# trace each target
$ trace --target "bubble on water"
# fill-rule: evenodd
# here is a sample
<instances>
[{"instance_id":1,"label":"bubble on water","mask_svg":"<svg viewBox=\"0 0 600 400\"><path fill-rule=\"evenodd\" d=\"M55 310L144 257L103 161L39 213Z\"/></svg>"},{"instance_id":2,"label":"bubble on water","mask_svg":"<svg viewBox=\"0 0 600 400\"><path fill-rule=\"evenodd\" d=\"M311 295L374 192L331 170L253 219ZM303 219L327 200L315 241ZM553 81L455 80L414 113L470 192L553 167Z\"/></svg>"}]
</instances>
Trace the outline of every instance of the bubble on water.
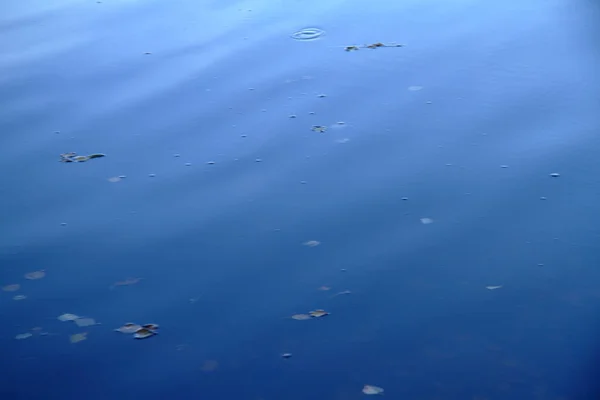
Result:
<instances>
[{"instance_id":1,"label":"bubble on water","mask_svg":"<svg viewBox=\"0 0 600 400\"><path fill-rule=\"evenodd\" d=\"M313 40L318 38L324 35L325 31L322 30L317 28L306 28L292 34L291 37L296 40Z\"/></svg>"}]
</instances>

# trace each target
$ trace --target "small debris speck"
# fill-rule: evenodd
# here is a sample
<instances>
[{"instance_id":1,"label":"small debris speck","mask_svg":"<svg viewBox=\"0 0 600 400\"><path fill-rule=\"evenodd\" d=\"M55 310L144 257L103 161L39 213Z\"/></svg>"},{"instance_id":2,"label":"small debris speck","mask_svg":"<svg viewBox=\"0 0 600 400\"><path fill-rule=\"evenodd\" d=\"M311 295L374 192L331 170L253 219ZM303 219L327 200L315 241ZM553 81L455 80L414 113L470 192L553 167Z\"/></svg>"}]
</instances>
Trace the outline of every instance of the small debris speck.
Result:
<instances>
[{"instance_id":1,"label":"small debris speck","mask_svg":"<svg viewBox=\"0 0 600 400\"><path fill-rule=\"evenodd\" d=\"M551 172L550 177L555 177L555 178L560 176L560 174L558 173L552 173Z\"/></svg>"}]
</instances>

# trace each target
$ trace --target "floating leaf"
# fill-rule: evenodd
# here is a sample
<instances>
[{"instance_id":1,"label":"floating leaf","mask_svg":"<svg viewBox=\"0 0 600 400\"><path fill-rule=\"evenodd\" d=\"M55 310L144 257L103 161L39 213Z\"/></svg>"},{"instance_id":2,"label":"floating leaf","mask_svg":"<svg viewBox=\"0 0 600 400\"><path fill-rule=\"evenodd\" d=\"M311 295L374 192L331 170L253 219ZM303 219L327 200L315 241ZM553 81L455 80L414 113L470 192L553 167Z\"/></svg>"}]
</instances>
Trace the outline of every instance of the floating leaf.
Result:
<instances>
[{"instance_id":1,"label":"floating leaf","mask_svg":"<svg viewBox=\"0 0 600 400\"><path fill-rule=\"evenodd\" d=\"M15 336L15 339L20 340L26 339L33 336L31 333L23 333Z\"/></svg>"},{"instance_id":2,"label":"floating leaf","mask_svg":"<svg viewBox=\"0 0 600 400\"><path fill-rule=\"evenodd\" d=\"M110 288L113 289L116 287L121 286L127 286L139 283L142 279L143 278L131 278L131 277L122 281L118 281L113 284Z\"/></svg>"},{"instance_id":3,"label":"floating leaf","mask_svg":"<svg viewBox=\"0 0 600 400\"><path fill-rule=\"evenodd\" d=\"M78 318L73 321L80 327L91 326L92 326L97 324L95 320L91 318L85 318L81 317L83 318Z\"/></svg>"},{"instance_id":4,"label":"floating leaf","mask_svg":"<svg viewBox=\"0 0 600 400\"><path fill-rule=\"evenodd\" d=\"M319 243L321 242L314 240L309 240L311 241L304 242L303 245L310 247L315 247L321 244Z\"/></svg>"},{"instance_id":5,"label":"floating leaf","mask_svg":"<svg viewBox=\"0 0 600 400\"><path fill-rule=\"evenodd\" d=\"M503 287L503 285L499 285L495 286L486 286L486 289L490 290L494 290L499 289Z\"/></svg>"},{"instance_id":6,"label":"floating leaf","mask_svg":"<svg viewBox=\"0 0 600 400\"><path fill-rule=\"evenodd\" d=\"M65 313L56 318L63 322L70 321L74 321L81 317L78 316L73 314Z\"/></svg>"},{"instance_id":7,"label":"floating leaf","mask_svg":"<svg viewBox=\"0 0 600 400\"><path fill-rule=\"evenodd\" d=\"M2 287L2 290L8 292L12 292L16 291L20 289L20 284L11 284Z\"/></svg>"},{"instance_id":8,"label":"floating leaf","mask_svg":"<svg viewBox=\"0 0 600 400\"><path fill-rule=\"evenodd\" d=\"M305 314L294 314L296 315L292 315L291 318L297 320L306 320L311 319L311 315Z\"/></svg>"},{"instance_id":9,"label":"floating leaf","mask_svg":"<svg viewBox=\"0 0 600 400\"><path fill-rule=\"evenodd\" d=\"M23 295L15 295L13 298L13 300L20 301L18 300L23 300L27 298L27 296Z\"/></svg>"},{"instance_id":10,"label":"floating leaf","mask_svg":"<svg viewBox=\"0 0 600 400\"><path fill-rule=\"evenodd\" d=\"M137 339L144 339L152 336L156 334L155 332L149 329L143 328L139 328L134 334L134 338Z\"/></svg>"},{"instance_id":11,"label":"floating leaf","mask_svg":"<svg viewBox=\"0 0 600 400\"><path fill-rule=\"evenodd\" d=\"M70 338L70 342L73 343L77 343L87 339L87 332L83 332L85 333L80 333L71 335Z\"/></svg>"},{"instance_id":12,"label":"floating leaf","mask_svg":"<svg viewBox=\"0 0 600 400\"><path fill-rule=\"evenodd\" d=\"M160 327L159 326L158 324L150 323L148 324L141 325L143 326L141 327L147 329L152 330L156 330Z\"/></svg>"},{"instance_id":13,"label":"floating leaf","mask_svg":"<svg viewBox=\"0 0 600 400\"><path fill-rule=\"evenodd\" d=\"M327 127L325 126L315 125L310 129L313 131L322 133L326 131L327 129Z\"/></svg>"},{"instance_id":14,"label":"floating leaf","mask_svg":"<svg viewBox=\"0 0 600 400\"><path fill-rule=\"evenodd\" d=\"M347 46L345 47L345 51L354 51L359 50L359 47L355 45L350 45L352 46Z\"/></svg>"},{"instance_id":15,"label":"floating leaf","mask_svg":"<svg viewBox=\"0 0 600 400\"><path fill-rule=\"evenodd\" d=\"M38 270L40 271L36 271L27 273L24 275L25 279L31 280L35 280L43 278L46 276L45 270Z\"/></svg>"},{"instance_id":16,"label":"floating leaf","mask_svg":"<svg viewBox=\"0 0 600 400\"><path fill-rule=\"evenodd\" d=\"M203 364L201 368L202 371L207 372L213 371L217 369L219 364L218 361L214 360L206 360Z\"/></svg>"},{"instance_id":17,"label":"floating leaf","mask_svg":"<svg viewBox=\"0 0 600 400\"><path fill-rule=\"evenodd\" d=\"M328 315L329 315L329 313L321 309L317 309L319 310L310 311L309 314L312 317L318 318L321 317Z\"/></svg>"},{"instance_id":18,"label":"floating leaf","mask_svg":"<svg viewBox=\"0 0 600 400\"><path fill-rule=\"evenodd\" d=\"M378 42L370 45L365 46L368 48L373 49L381 47L385 47L384 43Z\"/></svg>"},{"instance_id":19,"label":"floating leaf","mask_svg":"<svg viewBox=\"0 0 600 400\"><path fill-rule=\"evenodd\" d=\"M96 153L85 156L78 155L74 152L70 152L68 153L64 153L60 155L60 161L63 162L83 162L87 161L91 159L105 157L105 154L100 153Z\"/></svg>"},{"instance_id":20,"label":"floating leaf","mask_svg":"<svg viewBox=\"0 0 600 400\"><path fill-rule=\"evenodd\" d=\"M143 328L139 325L134 323L126 323L121 327L117 329L115 329L115 331L127 334L132 334Z\"/></svg>"},{"instance_id":21,"label":"floating leaf","mask_svg":"<svg viewBox=\"0 0 600 400\"><path fill-rule=\"evenodd\" d=\"M363 393L369 395L374 395L383 394L384 390L383 388L371 385L364 385L363 389L362 390Z\"/></svg>"}]
</instances>

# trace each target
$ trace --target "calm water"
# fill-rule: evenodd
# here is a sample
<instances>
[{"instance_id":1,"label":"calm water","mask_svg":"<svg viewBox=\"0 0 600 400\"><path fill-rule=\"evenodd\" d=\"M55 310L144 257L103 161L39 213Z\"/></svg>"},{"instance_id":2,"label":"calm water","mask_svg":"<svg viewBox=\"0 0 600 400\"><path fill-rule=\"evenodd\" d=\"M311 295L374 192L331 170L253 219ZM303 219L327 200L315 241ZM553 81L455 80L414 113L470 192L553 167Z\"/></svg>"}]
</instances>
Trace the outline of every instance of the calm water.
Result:
<instances>
[{"instance_id":1,"label":"calm water","mask_svg":"<svg viewBox=\"0 0 600 400\"><path fill-rule=\"evenodd\" d=\"M2 352L1 399L155 399L362 400L364 384L383 387L386 399L552 399L598 399L600 280L600 188L599 5L592 1L563 0L499 1L220 1L4 0L0 17L0 286L21 284L19 291L0 291L0 347ZM141 341L113 330L127 322L161 324L159 335ZM93 318L101 325L83 327L56 319L65 312ZM107 154L84 163L59 163L60 153ZM406 47L344 51L344 46L402 42ZM291 35L306 27L326 32L315 40L294 40ZM289 317L321 308L332 314L300 322ZM44 269L46 277L28 281L23 274ZM86 332L86 340L71 344L69 336ZM136 284L110 286L130 278L143 278ZM310 130L315 124L328 129L321 133Z\"/></svg>"}]
</instances>

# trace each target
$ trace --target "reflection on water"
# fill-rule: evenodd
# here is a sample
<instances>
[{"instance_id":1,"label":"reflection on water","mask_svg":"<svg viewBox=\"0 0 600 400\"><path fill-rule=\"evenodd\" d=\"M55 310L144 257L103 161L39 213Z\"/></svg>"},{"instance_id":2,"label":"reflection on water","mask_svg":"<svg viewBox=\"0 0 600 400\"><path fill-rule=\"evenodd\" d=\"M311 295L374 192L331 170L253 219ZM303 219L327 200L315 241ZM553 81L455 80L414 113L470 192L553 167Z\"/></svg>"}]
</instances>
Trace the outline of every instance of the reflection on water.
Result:
<instances>
[{"instance_id":1,"label":"reflection on water","mask_svg":"<svg viewBox=\"0 0 600 400\"><path fill-rule=\"evenodd\" d=\"M595 30L599 10L586 1L479 2L413 1L374 5L365 1L251 1L169 2L52 0L7 3L0 18L0 101L0 168L0 266L3 366L0 382L1 399L142 398L359 399L367 395L425 399L595 399L598 317L598 214L598 59Z\"/></svg>"}]
</instances>

